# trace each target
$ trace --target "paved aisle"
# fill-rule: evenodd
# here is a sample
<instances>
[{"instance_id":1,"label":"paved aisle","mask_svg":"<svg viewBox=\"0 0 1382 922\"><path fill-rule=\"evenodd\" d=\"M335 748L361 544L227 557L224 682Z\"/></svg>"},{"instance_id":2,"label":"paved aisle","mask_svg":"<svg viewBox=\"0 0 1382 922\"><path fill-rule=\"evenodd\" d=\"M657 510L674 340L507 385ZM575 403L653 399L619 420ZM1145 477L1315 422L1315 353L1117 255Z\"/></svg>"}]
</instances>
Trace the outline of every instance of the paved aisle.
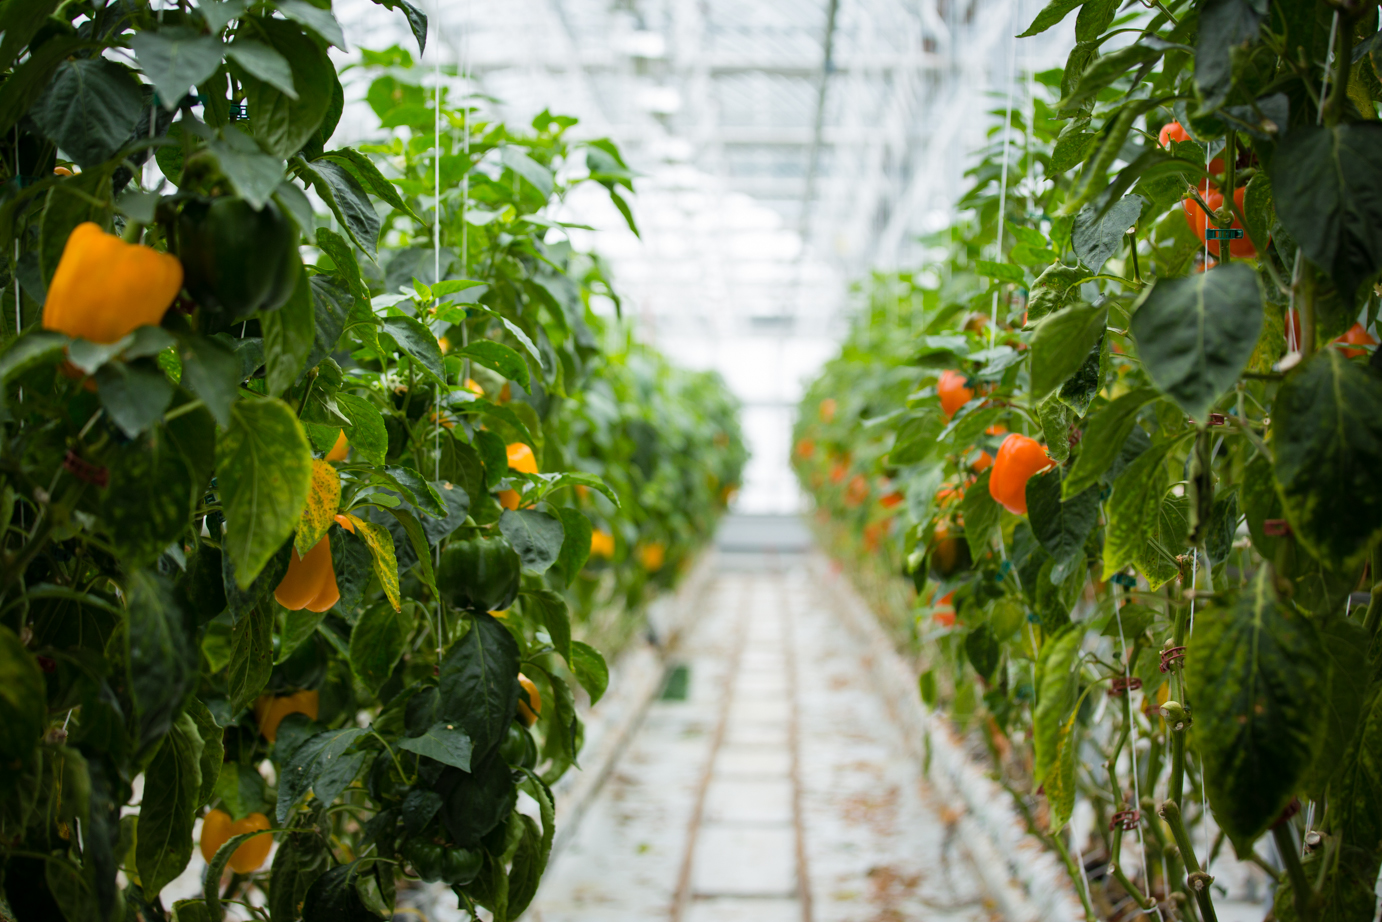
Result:
<instances>
[{"instance_id":1,"label":"paved aisle","mask_svg":"<svg viewBox=\"0 0 1382 922\"><path fill-rule=\"evenodd\" d=\"M828 608L826 591L814 582L800 557L723 554L698 623L681 644L679 661L686 667L683 701L676 676L646 716L567 848L556 860L527 918L537 922L869 922L988 920L991 913L917 770L871 686L861 649Z\"/></svg>"}]
</instances>

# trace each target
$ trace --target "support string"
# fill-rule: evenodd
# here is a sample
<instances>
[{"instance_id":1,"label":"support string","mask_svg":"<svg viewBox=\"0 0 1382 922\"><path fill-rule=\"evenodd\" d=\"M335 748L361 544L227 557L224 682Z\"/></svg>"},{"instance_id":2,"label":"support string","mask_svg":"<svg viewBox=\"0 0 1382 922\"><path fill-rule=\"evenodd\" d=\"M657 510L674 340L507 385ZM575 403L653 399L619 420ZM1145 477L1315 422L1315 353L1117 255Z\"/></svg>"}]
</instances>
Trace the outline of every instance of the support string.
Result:
<instances>
[{"instance_id":1,"label":"support string","mask_svg":"<svg viewBox=\"0 0 1382 922\"><path fill-rule=\"evenodd\" d=\"M1132 698L1130 690L1127 697L1131 747L1130 754L1130 767L1133 784L1135 802L1134 809L1141 810L1140 785L1138 778L1137 746L1138 740L1135 710L1132 706ZM1127 661L1128 650L1122 623L1118 596L1120 591L1115 584L1113 601L1115 617L1118 625L1120 643L1123 651L1124 678L1129 677L1131 665ZM1155 899L1152 893L1152 881L1148 864L1144 833L1140 820L1137 828L1144 881L1148 891L1147 895ZM1158 902L1155 909L1159 919L1165 920Z\"/></svg>"},{"instance_id":2,"label":"support string","mask_svg":"<svg viewBox=\"0 0 1382 922\"><path fill-rule=\"evenodd\" d=\"M1005 115L1002 140L1002 159L1000 179L1000 195L996 234L996 262L1003 262L1003 240L1009 165L1009 149L1014 92L1016 81L1016 27L1018 23L1018 12L1020 1L1012 6L1010 27L1008 81ZM996 287L993 295L989 331L989 344L991 349L996 341L998 314L999 291Z\"/></svg>"}]
</instances>

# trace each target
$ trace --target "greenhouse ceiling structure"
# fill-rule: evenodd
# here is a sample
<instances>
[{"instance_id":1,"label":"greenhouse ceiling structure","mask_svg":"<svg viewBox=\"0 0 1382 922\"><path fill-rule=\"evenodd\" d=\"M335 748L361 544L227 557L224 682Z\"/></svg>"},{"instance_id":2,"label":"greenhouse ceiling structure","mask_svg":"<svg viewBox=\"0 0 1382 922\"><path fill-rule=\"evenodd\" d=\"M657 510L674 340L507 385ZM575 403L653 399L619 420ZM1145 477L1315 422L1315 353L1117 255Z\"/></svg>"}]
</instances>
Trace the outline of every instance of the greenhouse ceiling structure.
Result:
<instances>
[{"instance_id":1,"label":"greenhouse ceiling structure","mask_svg":"<svg viewBox=\"0 0 1382 922\"><path fill-rule=\"evenodd\" d=\"M626 310L638 319L640 334L686 365L719 369L746 404L745 422L755 450L740 507L763 510L794 508L798 493L785 464L790 415L804 379L830 354L842 333L850 283L877 267L916 265L924 254L919 236L946 226L972 156L998 119L985 113L1028 105L1027 74L1062 63L1071 38L1060 28L1037 39L1012 40L1039 7L1035 0L453 0L426 5L433 36L423 60L462 75L439 80L488 97L505 118L526 120L542 110L577 116L579 136L613 138L641 177L632 207L642 238L634 238L608 201L570 200L570 217L598 228L598 233L576 232L576 244L596 249L611 262ZM404 17L365 0L336 4L348 38L371 47L412 44ZM361 103L358 131L372 123Z\"/></svg>"}]
</instances>

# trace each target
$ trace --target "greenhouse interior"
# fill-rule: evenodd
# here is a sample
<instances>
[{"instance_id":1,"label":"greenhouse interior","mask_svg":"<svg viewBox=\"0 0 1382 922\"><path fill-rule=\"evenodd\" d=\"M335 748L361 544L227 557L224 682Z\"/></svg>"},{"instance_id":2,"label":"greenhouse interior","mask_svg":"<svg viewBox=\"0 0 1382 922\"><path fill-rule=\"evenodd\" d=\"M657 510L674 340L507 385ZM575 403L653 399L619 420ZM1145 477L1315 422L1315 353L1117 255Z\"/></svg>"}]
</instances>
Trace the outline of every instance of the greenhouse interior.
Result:
<instances>
[{"instance_id":1,"label":"greenhouse interior","mask_svg":"<svg viewBox=\"0 0 1382 922\"><path fill-rule=\"evenodd\" d=\"M1346 0L0 0L0 922L1382 922L1382 3Z\"/></svg>"}]
</instances>

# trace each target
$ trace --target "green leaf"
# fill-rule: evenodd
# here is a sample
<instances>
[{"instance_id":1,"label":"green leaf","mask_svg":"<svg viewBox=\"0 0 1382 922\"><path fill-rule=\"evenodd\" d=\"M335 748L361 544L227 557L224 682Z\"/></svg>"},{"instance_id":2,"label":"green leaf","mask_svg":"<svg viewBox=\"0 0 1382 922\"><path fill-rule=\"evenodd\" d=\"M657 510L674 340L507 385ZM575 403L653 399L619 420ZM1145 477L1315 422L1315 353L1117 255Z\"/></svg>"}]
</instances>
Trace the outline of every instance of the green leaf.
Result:
<instances>
[{"instance_id":1,"label":"green leaf","mask_svg":"<svg viewBox=\"0 0 1382 922\"><path fill-rule=\"evenodd\" d=\"M1047 777L1045 784L1046 795L1051 810L1050 829L1059 834L1070 820L1074 807L1076 792L1076 759L1078 748L1076 736L1076 722L1083 699L1089 694L1090 689L1086 689L1072 710L1067 720L1061 725L1057 742L1054 769Z\"/></svg>"},{"instance_id":2,"label":"green leaf","mask_svg":"<svg viewBox=\"0 0 1382 922\"><path fill-rule=\"evenodd\" d=\"M378 467L385 466L388 443L388 438L382 414L374 404L365 398L342 391L337 393L336 401L341 412L351 420L352 425L344 428L352 449L360 454L369 463Z\"/></svg>"},{"instance_id":3,"label":"green leaf","mask_svg":"<svg viewBox=\"0 0 1382 922\"><path fill-rule=\"evenodd\" d=\"M421 9L406 0L374 0L374 2L391 10L401 10L407 19L411 30L418 44L420 54L425 51L428 28L428 17Z\"/></svg>"},{"instance_id":4,"label":"green leaf","mask_svg":"<svg viewBox=\"0 0 1382 922\"><path fill-rule=\"evenodd\" d=\"M1090 417L1085 424L1079 452L1068 474L1062 483L1062 497L1066 499L1083 492L1098 483L1100 479L1113 465L1137 422L1137 415L1144 406L1157 398L1157 391L1144 386L1122 395Z\"/></svg>"},{"instance_id":5,"label":"green leaf","mask_svg":"<svg viewBox=\"0 0 1382 922\"><path fill-rule=\"evenodd\" d=\"M1382 681L1375 680L1360 712L1353 735L1331 788L1331 815L1337 810L1337 827L1345 847L1368 849L1371 853L1370 872L1369 884L1375 881L1379 859L1382 855L1378 843L1382 842Z\"/></svg>"},{"instance_id":6,"label":"green leaf","mask_svg":"<svg viewBox=\"0 0 1382 922\"><path fill-rule=\"evenodd\" d=\"M1027 29L1017 37L1021 38L1033 36L1041 33L1060 23L1070 12L1080 7L1085 0L1051 0L1048 4L1041 10Z\"/></svg>"},{"instance_id":7,"label":"green leaf","mask_svg":"<svg viewBox=\"0 0 1382 922\"><path fill-rule=\"evenodd\" d=\"M1052 557L1058 567L1083 559L1085 542L1097 523L1099 516L1099 497L1097 488L1090 487L1069 500L1061 501L1065 468L1058 467L1045 474L1029 478L1026 487L1028 517L1034 536Z\"/></svg>"},{"instance_id":8,"label":"green leaf","mask_svg":"<svg viewBox=\"0 0 1382 922\"><path fill-rule=\"evenodd\" d=\"M1031 401L1037 404L1054 392L1084 364L1090 351L1103 336L1107 322L1107 308L1081 304L1060 310L1042 319L1037 327L1031 343Z\"/></svg>"},{"instance_id":9,"label":"green leaf","mask_svg":"<svg viewBox=\"0 0 1382 922\"><path fill-rule=\"evenodd\" d=\"M373 162L367 156L352 148L346 147L326 153L320 159L332 160L346 169L358 182L361 186L393 208L418 220L422 220L400 195L397 187L383 176ZM460 289L452 287L440 288L433 286L434 297L441 297L446 293ZM446 280L439 285L450 286ZM477 281L470 284L482 284Z\"/></svg>"},{"instance_id":10,"label":"green leaf","mask_svg":"<svg viewBox=\"0 0 1382 922\"><path fill-rule=\"evenodd\" d=\"M100 919L102 914L96 904L87 878L68 861L53 855L44 865L44 877L47 888L63 917L70 920Z\"/></svg>"},{"instance_id":11,"label":"green leaf","mask_svg":"<svg viewBox=\"0 0 1382 922\"><path fill-rule=\"evenodd\" d=\"M1272 225L1275 220L1275 210L1271 182L1267 172L1258 172L1249 181L1246 187L1243 206L1246 228L1250 238L1264 245L1269 238Z\"/></svg>"},{"instance_id":12,"label":"green leaf","mask_svg":"<svg viewBox=\"0 0 1382 922\"><path fill-rule=\"evenodd\" d=\"M1077 18L1075 36L1077 42L1097 41L1113 21L1120 5L1119 0L1086 0L1083 5Z\"/></svg>"},{"instance_id":13,"label":"green leaf","mask_svg":"<svg viewBox=\"0 0 1382 922\"><path fill-rule=\"evenodd\" d=\"M1038 420L1041 426L1043 436L1047 444L1047 454L1054 461L1062 463L1069 457L1069 442L1070 430L1074 417L1072 410L1056 396L1052 396L1042 402L1037 409Z\"/></svg>"},{"instance_id":14,"label":"green leaf","mask_svg":"<svg viewBox=\"0 0 1382 922\"><path fill-rule=\"evenodd\" d=\"M263 40L289 62L295 95L290 96L271 82L246 74L243 81L252 132L270 153L286 159L295 155L313 138L331 106L335 69L326 51L292 24L281 20L257 17L252 20L254 28L244 30L244 36Z\"/></svg>"},{"instance_id":15,"label":"green leaf","mask_svg":"<svg viewBox=\"0 0 1382 922\"><path fill-rule=\"evenodd\" d=\"M524 569L536 573L543 573L556 561L564 540L564 534L561 521L548 513L532 509L506 510L499 519L500 531L518 553Z\"/></svg>"},{"instance_id":16,"label":"green leaf","mask_svg":"<svg viewBox=\"0 0 1382 922\"><path fill-rule=\"evenodd\" d=\"M1207 113L1217 109L1229 95L1233 80L1232 49L1246 47L1257 40L1260 25L1267 15L1267 0L1206 0L1200 13L1194 68L1196 82L1202 96L1201 111Z\"/></svg>"},{"instance_id":17,"label":"green leaf","mask_svg":"<svg viewBox=\"0 0 1382 922\"><path fill-rule=\"evenodd\" d=\"M415 625L412 607L399 611L387 604L376 604L367 608L352 630L349 650L351 667L363 685L372 692L376 692L389 677L404 652Z\"/></svg>"},{"instance_id":18,"label":"green leaf","mask_svg":"<svg viewBox=\"0 0 1382 922\"><path fill-rule=\"evenodd\" d=\"M142 70L154 84L164 108L172 113L189 89L207 80L221 64L224 48L220 40L212 35L203 35L190 27L169 25L155 30L136 31L129 40Z\"/></svg>"},{"instance_id":19,"label":"green leaf","mask_svg":"<svg viewBox=\"0 0 1382 922\"><path fill-rule=\"evenodd\" d=\"M942 418L936 413L928 413L908 420L896 432L893 448L888 452L888 460L891 465L901 466L919 463L927 459L937 446L937 437L944 426Z\"/></svg>"},{"instance_id":20,"label":"green leaf","mask_svg":"<svg viewBox=\"0 0 1382 922\"><path fill-rule=\"evenodd\" d=\"M469 358L481 365L497 372L509 379L516 381L526 390L531 388L530 374L526 363L516 351L500 343L489 340L480 340L471 344L458 352L459 356Z\"/></svg>"},{"instance_id":21,"label":"green leaf","mask_svg":"<svg viewBox=\"0 0 1382 922\"><path fill-rule=\"evenodd\" d=\"M383 590L391 605L398 611L401 607L401 601L396 551L391 534L383 527L347 513L347 518L355 527L358 535L366 544L370 551L375 573L379 578Z\"/></svg>"},{"instance_id":22,"label":"green leaf","mask_svg":"<svg viewBox=\"0 0 1382 922\"><path fill-rule=\"evenodd\" d=\"M1033 717L1035 761L1033 783L1038 785L1045 781L1056 762L1061 730L1067 715L1074 705L1078 684L1081 643L1084 631L1078 626L1074 626L1043 642L1036 669L1037 701Z\"/></svg>"},{"instance_id":23,"label":"green leaf","mask_svg":"<svg viewBox=\"0 0 1382 922\"><path fill-rule=\"evenodd\" d=\"M0 69L8 70L46 21L59 5L60 0L12 0L0 6L0 33L4 34L0 41Z\"/></svg>"},{"instance_id":24,"label":"green leaf","mask_svg":"<svg viewBox=\"0 0 1382 922\"><path fill-rule=\"evenodd\" d=\"M308 501L303 510L294 537L294 545L299 555L306 555L327 533L334 523L334 518L340 506L341 496L341 477L333 465L325 460L314 458L312 462L312 481Z\"/></svg>"},{"instance_id":25,"label":"green leaf","mask_svg":"<svg viewBox=\"0 0 1382 922\"><path fill-rule=\"evenodd\" d=\"M301 375L314 343L315 323L311 285L307 273L299 272L293 293L281 309L261 316L266 369L265 386L269 394L278 395L287 390Z\"/></svg>"},{"instance_id":26,"label":"green leaf","mask_svg":"<svg viewBox=\"0 0 1382 922\"><path fill-rule=\"evenodd\" d=\"M30 113L39 130L86 171L111 159L130 139L144 106L140 85L125 67L104 56L69 58L61 63L47 88Z\"/></svg>"},{"instance_id":27,"label":"green leaf","mask_svg":"<svg viewBox=\"0 0 1382 922\"><path fill-rule=\"evenodd\" d=\"M1140 196L1133 194L1125 196L1099 215L1099 210L1095 204L1086 205L1075 216L1071 236L1072 247L1082 263L1094 273L1100 272L1106 261L1121 249L1127 237L1128 230L1136 225L1145 202Z\"/></svg>"},{"instance_id":28,"label":"green leaf","mask_svg":"<svg viewBox=\"0 0 1382 922\"><path fill-rule=\"evenodd\" d=\"M987 681L992 678L1001 658L1001 651L992 631L984 622L972 630L964 638L964 648L967 656L975 671Z\"/></svg>"},{"instance_id":29,"label":"green leaf","mask_svg":"<svg viewBox=\"0 0 1382 922\"><path fill-rule=\"evenodd\" d=\"M551 573L559 576L564 585L570 585L586 564L590 554L593 529L589 520L579 509L568 507L556 507L555 511L561 523L564 536L557 560Z\"/></svg>"},{"instance_id":30,"label":"green leaf","mask_svg":"<svg viewBox=\"0 0 1382 922\"><path fill-rule=\"evenodd\" d=\"M1167 442L1152 447L1132 462L1115 483L1113 493L1108 503L1103 560L1103 576L1105 580L1139 561L1148 536L1157 525L1163 498L1170 486L1165 461L1174 444Z\"/></svg>"},{"instance_id":31,"label":"green leaf","mask_svg":"<svg viewBox=\"0 0 1382 922\"><path fill-rule=\"evenodd\" d=\"M192 716L184 714L174 724L145 773L145 787L137 824L137 840L135 859L143 894L149 899L155 898L164 886L180 875L190 860L193 844L192 832L202 785L200 766L203 744Z\"/></svg>"},{"instance_id":32,"label":"green leaf","mask_svg":"<svg viewBox=\"0 0 1382 922\"><path fill-rule=\"evenodd\" d=\"M261 152L255 141L238 130L231 124L222 129L223 140L212 139L207 148L214 154L221 169L240 195L257 210L263 208L282 185L284 174L284 161Z\"/></svg>"},{"instance_id":33,"label":"green leaf","mask_svg":"<svg viewBox=\"0 0 1382 922\"><path fill-rule=\"evenodd\" d=\"M980 275L1002 282L1022 285L1025 280L1025 272L1018 266L1007 263L1000 263L987 260L977 260L976 269Z\"/></svg>"},{"instance_id":34,"label":"green leaf","mask_svg":"<svg viewBox=\"0 0 1382 922\"><path fill-rule=\"evenodd\" d=\"M447 505L438 493L435 487L411 467L387 467L383 475L390 480L392 485L398 488L410 502L427 515L440 518L448 515L449 510Z\"/></svg>"},{"instance_id":35,"label":"green leaf","mask_svg":"<svg viewBox=\"0 0 1382 922\"><path fill-rule=\"evenodd\" d=\"M363 764L366 752L348 752L367 731L356 727L344 727L311 736L286 755L280 769L276 813L279 823L285 822L295 807L302 802L310 790L324 804L332 804L356 776ZM282 746L283 732L280 728L279 739ZM296 715L290 715L285 724Z\"/></svg>"},{"instance_id":36,"label":"green leaf","mask_svg":"<svg viewBox=\"0 0 1382 922\"><path fill-rule=\"evenodd\" d=\"M601 653L590 645L578 640L573 640L570 662L572 672L590 697L592 705L598 703L608 687L609 671L605 660Z\"/></svg>"},{"instance_id":37,"label":"green leaf","mask_svg":"<svg viewBox=\"0 0 1382 922\"><path fill-rule=\"evenodd\" d=\"M1205 765L1205 783L1215 817L1241 857L1249 854L1255 840L1273 824L1293 798L1311 762L1326 725L1320 718L1321 697L1326 687L1326 669L1319 637L1310 623L1278 602L1270 569L1265 566L1231 606L1212 606L1199 615L1196 635L1185 665L1194 708L1193 738Z\"/></svg>"},{"instance_id":38,"label":"green leaf","mask_svg":"<svg viewBox=\"0 0 1382 922\"><path fill-rule=\"evenodd\" d=\"M311 448L300 422L286 404L274 398L241 399L232 406L230 424L218 438L216 469L226 527L224 548L235 568L237 585L246 589L271 556L288 540L307 501L311 478Z\"/></svg>"},{"instance_id":39,"label":"green leaf","mask_svg":"<svg viewBox=\"0 0 1382 922\"><path fill-rule=\"evenodd\" d=\"M470 613L471 628L462 638L451 646L442 662L439 677L440 708L439 715L442 719L459 725L470 737L477 751L486 752L503 737L516 711L518 691L519 653L516 641L504 626L487 613Z\"/></svg>"},{"instance_id":40,"label":"green leaf","mask_svg":"<svg viewBox=\"0 0 1382 922\"><path fill-rule=\"evenodd\" d=\"M1346 305L1353 305L1356 291L1366 278L1382 269L1382 243L1375 231L1382 222L1382 124L1375 122L1346 122L1330 128L1305 125L1291 130L1279 143L1269 171L1277 213L1284 226L1312 262L1330 272Z\"/></svg>"},{"instance_id":41,"label":"green leaf","mask_svg":"<svg viewBox=\"0 0 1382 922\"><path fill-rule=\"evenodd\" d=\"M555 181L551 171L535 161L519 148L511 145L505 145L500 152L502 165L511 170L533 185L544 198L551 198L555 189Z\"/></svg>"},{"instance_id":42,"label":"green leaf","mask_svg":"<svg viewBox=\"0 0 1382 922\"><path fill-rule=\"evenodd\" d=\"M1076 109L1094 97L1102 90L1110 86L1131 69L1145 65L1158 59L1163 52L1146 44L1134 43L1104 55L1097 56L1084 68L1075 87L1056 105L1059 110Z\"/></svg>"},{"instance_id":43,"label":"green leaf","mask_svg":"<svg viewBox=\"0 0 1382 922\"><path fill-rule=\"evenodd\" d=\"M429 537L416 516L408 509L401 506L396 508L391 508L387 511L399 522L408 538L410 546L418 560L417 566L423 583L433 592L434 597L439 594L436 588L432 549Z\"/></svg>"},{"instance_id":44,"label":"green leaf","mask_svg":"<svg viewBox=\"0 0 1382 922\"><path fill-rule=\"evenodd\" d=\"M368 303L370 299L368 289L362 278L358 261L348 241L331 229L324 227L317 227L315 237L317 246L330 257L338 273L356 299Z\"/></svg>"},{"instance_id":45,"label":"green leaf","mask_svg":"<svg viewBox=\"0 0 1382 922\"><path fill-rule=\"evenodd\" d=\"M230 409L238 394L238 387L241 377L240 359L220 341L200 336L186 336L179 340L179 357L182 363L182 377L180 383L205 403L219 425L226 426L230 421Z\"/></svg>"},{"instance_id":46,"label":"green leaf","mask_svg":"<svg viewBox=\"0 0 1382 922\"><path fill-rule=\"evenodd\" d=\"M222 807L235 821L255 812L272 812L272 805L266 800L268 789L264 778L254 766L232 761L220 763L217 767L218 774L214 776L214 792L221 802Z\"/></svg>"},{"instance_id":47,"label":"green leaf","mask_svg":"<svg viewBox=\"0 0 1382 922\"><path fill-rule=\"evenodd\" d=\"M420 736L404 738L398 742L398 748L431 758L444 764L469 772L471 768L473 749L470 737L453 723L441 721L433 724Z\"/></svg>"},{"instance_id":48,"label":"green leaf","mask_svg":"<svg viewBox=\"0 0 1382 922\"><path fill-rule=\"evenodd\" d=\"M358 893L356 884L359 873L358 860L335 867L319 876L307 892L302 908L303 922L378 922L379 917L367 908Z\"/></svg>"},{"instance_id":49,"label":"green leaf","mask_svg":"<svg viewBox=\"0 0 1382 922\"><path fill-rule=\"evenodd\" d=\"M349 50L340 26L330 9L323 9L302 0L274 0L274 4L287 18L304 26L327 42L344 51Z\"/></svg>"},{"instance_id":50,"label":"green leaf","mask_svg":"<svg viewBox=\"0 0 1382 922\"><path fill-rule=\"evenodd\" d=\"M365 190L351 172L332 160L319 158L308 163L299 161L299 168L331 210L356 246L373 259L377 257L377 244L382 222Z\"/></svg>"},{"instance_id":51,"label":"green leaf","mask_svg":"<svg viewBox=\"0 0 1382 922\"><path fill-rule=\"evenodd\" d=\"M124 445L116 446L106 458L110 481L100 500L100 514L114 546L129 566L139 568L155 563L163 552L192 522L198 495L207 484L196 480L193 469L166 430L160 426Z\"/></svg>"},{"instance_id":52,"label":"green leaf","mask_svg":"<svg viewBox=\"0 0 1382 922\"><path fill-rule=\"evenodd\" d=\"M0 357L0 381L7 383L13 378L42 365L54 363L62 357L71 340L62 334L37 328L32 328L11 343Z\"/></svg>"},{"instance_id":53,"label":"green leaf","mask_svg":"<svg viewBox=\"0 0 1382 922\"><path fill-rule=\"evenodd\" d=\"M978 560L992 551L992 541L1000 522L1002 509L992 497L989 488L991 469L985 469L966 490L961 503L961 510L965 524L965 539L969 546L973 559Z\"/></svg>"},{"instance_id":54,"label":"green leaf","mask_svg":"<svg viewBox=\"0 0 1382 922\"><path fill-rule=\"evenodd\" d=\"M33 110L35 103L48 88L51 75L68 57L85 48L96 47L93 43L77 35L56 35L34 50L26 61L15 68L5 84L5 93L0 95L0 134L8 134L18 121ZM9 55L11 34L7 29L3 38L5 54ZM32 7L38 8L48 0L41 0ZM11 4L11 8L25 6L23 3ZM17 55L21 48L15 47L12 52Z\"/></svg>"},{"instance_id":55,"label":"green leaf","mask_svg":"<svg viewBox=\"0 0 1382 922\"><path fill-rule=\"evenodd\" d=\"M1373 369L1353 363L1335 349L1324 349L1294 369L1280 389L1272 412L1272 441L1276 455L1274 471L1287 518L1296 537L1317 557L1346 567L1360 559L1382 530L1382 492L1377 491L1375 475L1382 463L1382 382Z\"/></svg>"},{"instance_id":56,"label":"green leaf","mask_svg":"<svg viewBox=\"0 0 1382 922\"><path fill-rule=\"evenodd\" d=\"M0 625L0 763L8 767L18 763L27 763L42 737L47 722L46 705L47 695L43 675L36 662L27 652L15 633L7 627Z\"/></svg>"},{"instance_id":57,"label":"green leaf","mask_svg":"<svg viewBox=\"0 0 1382 922\"><path fill-rule=\"evenodd\" d=\"M209 802L216 790L223 763L224 755L223 729L218 725L204 703L195 696L188 699L186 714L193 720L203 744L199 764L201 780L195 810Z\"/></svg>"},{"instance_id":58,"label":"green leaf","mask_svg":"<svg viewBox=\"0 0 1382 922\"><path fill-rule=\"evenodd\" d=\"M527 614L545 627L553 647L570 665L572 661L570 613L566 600L561 594L548 589L525 590L521 595Z\"/></svg>"},{"instance_id":59,"label":"green leaf","mask_svg":"<svg viewBox=\"0 0 1382 922\"><path fill-rule=\"evenodd\" d=\"M436 383L445 386L446 378L441 350L437 339L422 322L413 317L396 316L383 319L383 330L393 338L399 349L416 360L416 367Z\"/></svg>"},{"instance_id":60,"label":"green leaf","mask_svg":"<svg viewBox=\"0 0 1382 922\"><path fill-rule=\"evenodd\" d=\"M295 101L299 98L294 85L291 65L285 57L269 45L249 38L237 37L233 42L225 47L225 55L250 75L280 92L290 100Z\"/></svg>"},{"instance_id":61,"label":"green leaf","mask_svg":"<svg viewBox=\"0 0 1382 922\"><path fill-rule=\"evenodd\" d=\"M281 840L274 857L271 871L274 884L270 889L268 903L271 922L296 922L310 886L335 862L330 850L314 830L303 832L289 832Z\"/></svg>"},{"instance_id":62,"label":"green leaf","mask_svg":"<svg viewBox=\"0 0 1382 922\"><path fill-rule=\"evenodd\" d=\"M197 654L187 630L187 620L166 578L151 571L141 570L130 575L127 585L127 683L139 722L138 745L142 750L166 733L197 680Z\"/></svg>"},{"instance_id":63,"label":"green leaf","mask_svg":"<svg viewBox=\"0 0 1382 922\"><path fill-rule=\"evenodd\" d=\"M108 166L101 168L88 170L76 176L67 178L49 189L39 225L38 261L41 272L41 281L45 286L51 282L71 233L79 224L90 221L108 228L110 219L107 206L111 198L111 175ZM110 355L118 351L117 347L92 345L94 350L108 350ZM86 370L95 371L94 365Z\"/></svg>"},{"instance_id":64,"label":"green leaf","mask_svg":"<svg viewBox=\"0 0 1382 922\"><path fill-rule=\"evenodd\" d=\"M1190 417L1203 422L1218 399L1235 385L1254 350L1263 321L1262 298L1255 271L1245 263L1237 262L1181 279L1161 279L1139 300L1129 326L1149 376L1160 390L1172 398Z\"/></svg>"},{"instance_id":65,"label":"green leaf","mask_svg":"<svg viewBox=\"0 0 1382 922\"><path fill-rule=\"evenodd\" d=\"M113 421L128 438L135 438L159 420L173 399L174 385L157 365L149 361L126 362L112 361L99 368L94 375L102 405Z\"/></svg>"},{"instance_id":66,"label":"green leaf","mask_svg":"<svg viewBox=\"0 0 1382 922\"><path fill-rule=\"evenodd\" d=\"M1343 761L1340 757L1348 748L1354 737L1362 710L1368 699L1370 674L1367 661L1369 637L1357 621L1336 615L1317 621L1324 664L1327 668L1327 687L1321 697L1326 728L1321 746L1317 749L1313 765L1304 782L1304 788L1314 799L1321 799L1332 779L1339 774ZM1382 843L1382 831L1377 839Z\"/></svg>"},{"instance_id":67,"label":"green leaf","mask_svg":"<svg viewBox=\"0 0 1382 922\"><path fill-rule=\"evenodd\" d=\"M226 678L232 713L238 712L259 696L266 686L273 670L273 652L272 645L274 622L272 611L268 605L259 605L240 618L231 629L231 656Z\"/></svg>"}]
</instances>

